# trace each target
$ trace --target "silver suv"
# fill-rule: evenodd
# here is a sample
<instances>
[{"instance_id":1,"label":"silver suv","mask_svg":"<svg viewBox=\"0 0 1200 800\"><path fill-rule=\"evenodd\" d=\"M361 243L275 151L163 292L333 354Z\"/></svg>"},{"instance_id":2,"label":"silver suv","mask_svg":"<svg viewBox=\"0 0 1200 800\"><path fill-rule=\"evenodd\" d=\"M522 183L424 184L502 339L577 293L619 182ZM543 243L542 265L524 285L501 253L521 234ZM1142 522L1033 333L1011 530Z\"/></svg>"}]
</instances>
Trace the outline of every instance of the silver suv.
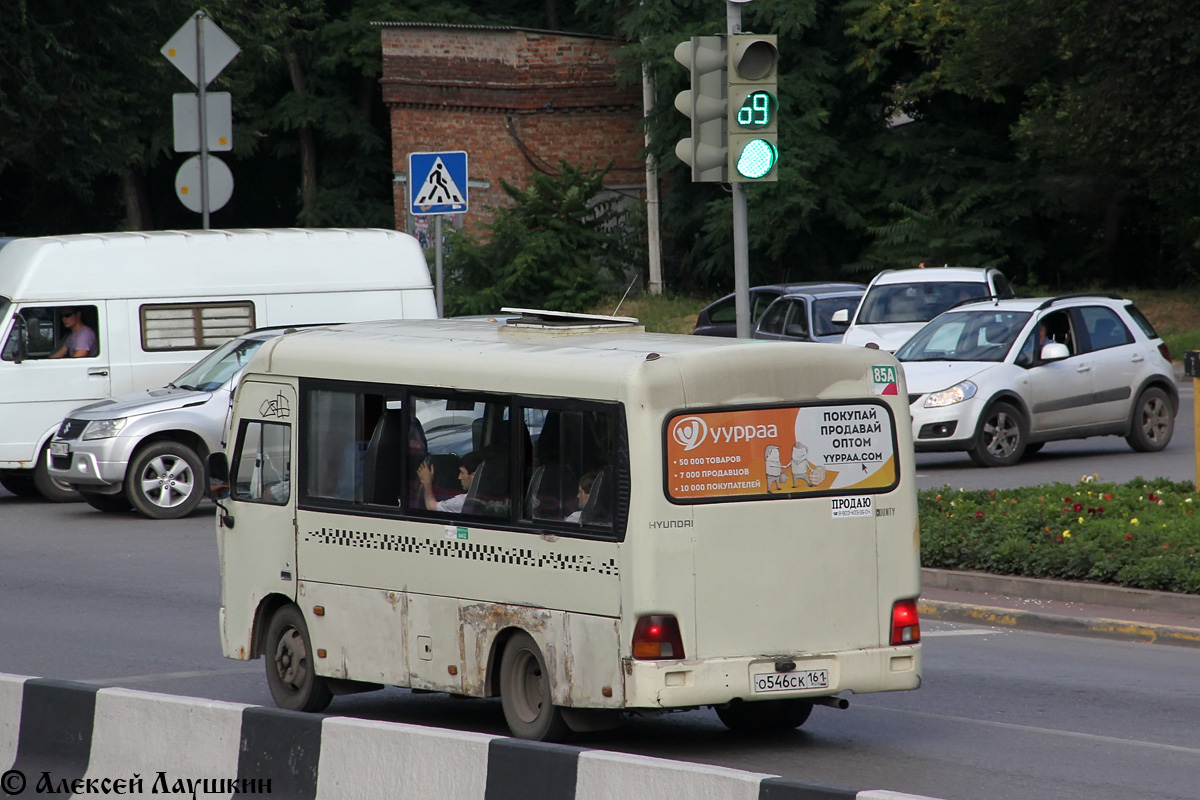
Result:
<instances>
[{"instance_id":1,"label":"silver suv","mask_svg":"<svg viewBox=\"0 0 1200 800\"><path fill-rule=\"evenodd\" d=\"M49 474L77 489L88 504L101 511L125 511L132 508L153 519L175 519L189 514L203 498L204 463L209 453L221 449L232 393L249 358L264 342L296 327L256 330L231 340L211 353L165 387L101 401L73 410L62 423L50 444Z\"/></svg>"},{"instance_id":2,"label":"silver suv","mask_svg":"<svg viewBox=\"0 0 1200 800\"><path fill-rule=\"evenodd\" d=\"M979 466L1009 466L1049 441L1105 435L1123 435L1133 449L1147 453L1164 449L1172 437L1179 400L1168 348L1134 304L1115 295L1083 294L1056 297L975 302L958 306L933 319L896 352L907 379L915 451L966 451Z\"/></svg>"}]
</instances>

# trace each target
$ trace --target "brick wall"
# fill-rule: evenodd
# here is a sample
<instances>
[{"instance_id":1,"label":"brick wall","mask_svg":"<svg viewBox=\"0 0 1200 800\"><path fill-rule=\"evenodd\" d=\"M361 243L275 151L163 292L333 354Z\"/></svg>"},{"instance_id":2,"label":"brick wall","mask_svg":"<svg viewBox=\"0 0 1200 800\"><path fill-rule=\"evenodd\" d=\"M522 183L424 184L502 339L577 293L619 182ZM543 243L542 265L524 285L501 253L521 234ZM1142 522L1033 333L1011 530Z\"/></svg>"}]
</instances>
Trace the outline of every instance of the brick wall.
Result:
<instances>
[{"instance_id":1,"label":"brick wall","mask_svg":"<svg viewBox=\"0 0 1200 800\"><path fill-rule=\"evenodd\" d=\"M607 185L624 186L644 183L644 161L637 155L645 140L636 128L642 117L640 86L621 87L616 78L618 41L524 29L401 24L381 26L383 50L383 99L390 109L394 173L405 174L409 152L466 150L471 181L486 181L487 188L471 187L465 224L471 228L492 218L488 208L507 204L499 180L524 188L534 170L556 170L561 159L587 168L615 162ZM404 229L408 206L406 183L395 182L394 189L397 228Z\"/></svg>"}]
</instances>

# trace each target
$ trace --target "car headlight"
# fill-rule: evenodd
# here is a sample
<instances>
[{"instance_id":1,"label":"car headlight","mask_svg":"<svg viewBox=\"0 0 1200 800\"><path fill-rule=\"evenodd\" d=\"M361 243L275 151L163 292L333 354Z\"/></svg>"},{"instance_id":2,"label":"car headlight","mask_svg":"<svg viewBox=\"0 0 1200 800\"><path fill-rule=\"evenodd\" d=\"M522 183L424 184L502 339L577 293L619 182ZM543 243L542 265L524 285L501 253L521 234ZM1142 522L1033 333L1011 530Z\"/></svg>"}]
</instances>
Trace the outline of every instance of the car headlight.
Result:
<instances>
[{"instance_id":1,"label":"car headlight","mask_svg":"<svg viewBox=\"0 0 1200 800\"><path fill-rule=\"evenodd\" d=\"M124 417L119 419L99 420L90 422L85 429L81 438L84 440L91 440L109 438L116 436L123 429L127 421Z\"/></svg>"},{"instance_id":2,"label":"car headlight","mask_svg":"<svg viewBox=\"0 0 1200 800\"><path fill-rule=\"evenodd\" d=\"M949 388L929 394L924 403L924 407L931 408L944 407L962 402L971 398L976 394L977 388L975 384L970 381L963 381Z\"/></svg>"}]
</instances>

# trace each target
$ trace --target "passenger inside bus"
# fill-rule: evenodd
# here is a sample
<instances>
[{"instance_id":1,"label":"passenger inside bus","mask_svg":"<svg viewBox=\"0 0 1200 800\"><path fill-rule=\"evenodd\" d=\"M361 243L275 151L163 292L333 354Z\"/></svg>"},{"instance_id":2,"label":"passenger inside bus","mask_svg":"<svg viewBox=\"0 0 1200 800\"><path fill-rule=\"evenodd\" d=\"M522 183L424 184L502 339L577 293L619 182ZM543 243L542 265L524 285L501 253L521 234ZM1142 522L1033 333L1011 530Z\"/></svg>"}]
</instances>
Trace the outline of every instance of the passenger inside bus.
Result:
<instances>
[{"instance_id":1,"label":"passenger inside bus","mask_svg":"<svg viewBox=\"0 0 1200 800\"><path fill-rule=\"evenodd\" d=\"M472 452L464 455L458 470L458 479L463 489L462 493L441 501L437 500L434 489L435 467L432 461L427 458L418 466L417 471L426 510L450 513L462 513L467 499L473 486L476 475L483 460L479 454Z\"/></svg>"}]
</instances>

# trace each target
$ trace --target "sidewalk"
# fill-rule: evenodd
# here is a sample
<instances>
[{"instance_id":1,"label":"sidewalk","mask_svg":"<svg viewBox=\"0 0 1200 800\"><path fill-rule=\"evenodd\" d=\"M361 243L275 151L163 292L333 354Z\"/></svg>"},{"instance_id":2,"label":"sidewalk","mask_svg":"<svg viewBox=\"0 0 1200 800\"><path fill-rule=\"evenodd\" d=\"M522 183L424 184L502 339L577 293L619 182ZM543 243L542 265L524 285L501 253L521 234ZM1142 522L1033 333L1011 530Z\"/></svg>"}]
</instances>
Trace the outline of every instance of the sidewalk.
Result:
<instances>
[{"instance_id":1,"label":"sidewalk","mask_svg":"<svg viewBox=\"0 0 1200 800\"><path fill-rule=\"evenodd\" d=\"M1015 629L1194 647L1200 647L1200 595L1184 595L1075 582L1035 579L933 569L922 569L923 590L918 606L921 618Z\"/></svg>"}]
</instances>

